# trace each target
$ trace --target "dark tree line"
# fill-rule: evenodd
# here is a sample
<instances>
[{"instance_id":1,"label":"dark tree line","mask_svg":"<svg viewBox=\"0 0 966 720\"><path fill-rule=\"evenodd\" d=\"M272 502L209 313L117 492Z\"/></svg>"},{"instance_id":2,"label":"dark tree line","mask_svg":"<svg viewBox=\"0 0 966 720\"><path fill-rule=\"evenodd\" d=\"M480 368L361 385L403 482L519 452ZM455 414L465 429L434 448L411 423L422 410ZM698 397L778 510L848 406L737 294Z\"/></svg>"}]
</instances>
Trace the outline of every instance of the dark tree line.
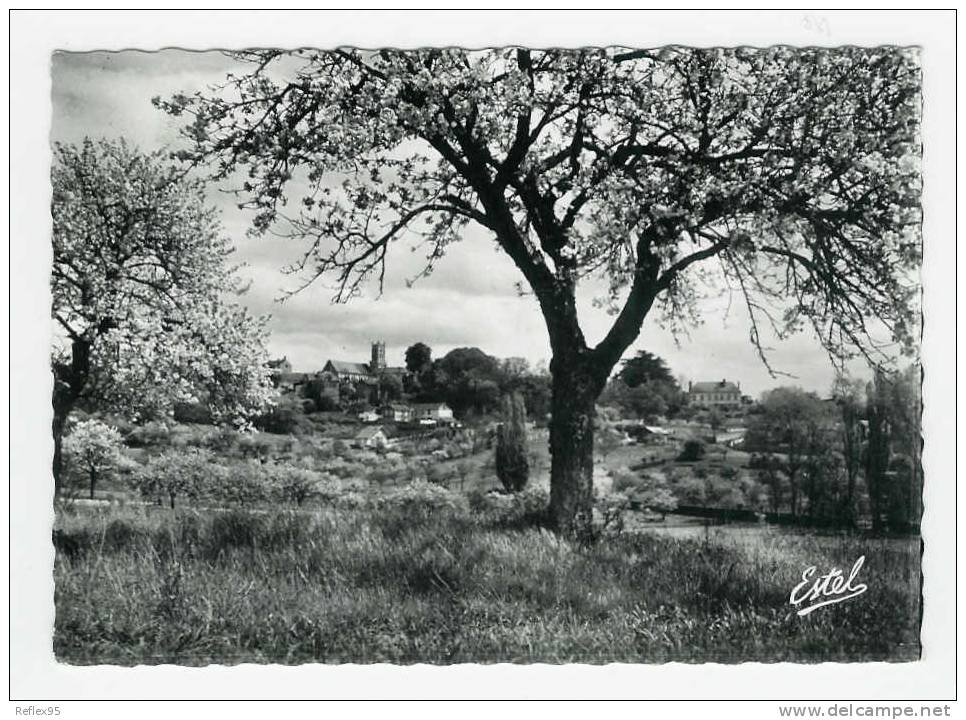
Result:
<instances>
[{"instance_id":1,"label":"dark tree line","mask_svg":"<svg viewBox=\"0 0 966 720\"><path fill-rule=\"evenodd\" d=\"M921 411L919 370L916 364L902 373L878 371L869 383L839 380L829 400L797 388L779 388L766 394L751 422L744 447L756 453L754 466L768 488L770 509L814 519L835 520L850 527L866 519L875 531L908 529L919 524L921 513Z\"/></svg>"}]
</instances>

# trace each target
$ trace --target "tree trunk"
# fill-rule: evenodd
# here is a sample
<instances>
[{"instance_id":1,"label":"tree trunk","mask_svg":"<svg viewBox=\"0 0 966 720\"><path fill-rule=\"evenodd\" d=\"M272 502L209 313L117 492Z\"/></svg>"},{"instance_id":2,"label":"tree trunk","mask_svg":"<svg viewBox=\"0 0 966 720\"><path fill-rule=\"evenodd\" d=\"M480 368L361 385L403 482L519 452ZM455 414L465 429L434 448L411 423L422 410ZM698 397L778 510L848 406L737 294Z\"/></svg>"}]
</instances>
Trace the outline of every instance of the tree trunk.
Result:
<instances>
[{"instance_id":1,"label":"tree trunk","mask_svg":"<svg viewBox=\"0 0 966 720\"><path fill-rule=\"evenodd\" d=\"M89 498L94 501L95 495L95 488L97 476L96 470L90 468L89 473Z\"/></svg>"},{"instance_id":2,"label":"tree trunk","mask_svg":"<svg viewBox=\"0 0 966 720\"><path fill-rule=\"evenodd\" d=\"M54 450L52 464L52 470L54 481L54 496L55 500L60 496L62 485L63 463L62 449L64 429L66 422L66 414L59 412L55 402L54 409L54 418L52 424L52 432L54 444Z\"/></svg>"},{"instance_id":3,"label":"tree trunk","mask_svg":"<svg viewBox=\"0 0 966 720\"><path fill-rule=\"evenodd\" d=\"M562 367L555 360L553 368L550 436L551 476L550 519L554 528L563 535L570 537L578 536L590 528L592 519L593 497L593 485L595 400L601 389L589 372L571 367Z\"/></svg>"},{"instance_id":4,"label":"tree trunk","mask_svg":"<svg viewBox=\"0 0 966 720\"><path fill-rule=\"evenodd\" d=\"M54 453L52 463L52 471L54 479L54 500L60 496L63 483L63 468L62 445L63 436L69 415L81 396L86 386L90 372L90 361L91 347L90 343L82 340L76 340L72 342L71 363L53 363L54 385L52 399L53 411L52 432L54 443Z\"/></svg>"}]
</instances>

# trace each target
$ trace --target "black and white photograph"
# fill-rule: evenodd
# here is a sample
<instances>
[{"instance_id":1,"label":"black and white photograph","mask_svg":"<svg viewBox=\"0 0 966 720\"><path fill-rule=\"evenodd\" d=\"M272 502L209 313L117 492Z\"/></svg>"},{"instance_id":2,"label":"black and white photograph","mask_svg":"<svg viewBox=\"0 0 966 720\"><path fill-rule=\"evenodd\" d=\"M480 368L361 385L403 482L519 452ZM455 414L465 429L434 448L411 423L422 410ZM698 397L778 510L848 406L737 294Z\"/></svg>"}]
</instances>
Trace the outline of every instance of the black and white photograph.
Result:
<instances>
[{"instance_id":1,"label":"black and white photograph","mask_svg":"<svg viewBox=\"0 0 966 720\"><path fill-rule=\"evenodd\" d=\"M923 427L923 380L936 367L924 349L923 256L928 249L953 261L954 238L924 233L924 90L930 83L918 44L836 42L827 17L797 14L813 43L681 42L673 32L646 42L534 43L317 43L204 46L59 46L49 54L48 208L33 251L47 257L47 367L40 369L38 451L50 520L50 653L62 671L86 667L579 665L918 664L924 653L924 491L956 480L922 460L936 440Z\"/></svg>"}]
</instances>

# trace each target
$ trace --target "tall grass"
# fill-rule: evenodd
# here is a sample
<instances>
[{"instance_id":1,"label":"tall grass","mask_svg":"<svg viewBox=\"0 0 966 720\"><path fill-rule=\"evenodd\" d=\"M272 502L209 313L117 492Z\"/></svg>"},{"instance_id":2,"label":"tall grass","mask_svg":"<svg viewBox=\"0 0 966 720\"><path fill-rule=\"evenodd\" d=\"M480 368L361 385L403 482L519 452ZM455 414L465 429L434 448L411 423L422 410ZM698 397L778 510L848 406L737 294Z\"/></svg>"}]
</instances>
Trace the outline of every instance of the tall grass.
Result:
<instances>
[{"instance_id":1,"label":"tall grass","mask_svg":"<svg viewBox=\"0 0 966 720\"><path fill-rule=\"evenodd\" d=\"M502 662L601 663L912 660L919 657L919 548L917 542L851 537L816 537L769 531L756 542L719 536L674 539L645 533L606 539L591 547L577 547L543 530L499 521L485 522L463 504L437 504L432 512L416 513L408 501L317 512L200 512L154 508L129 508L57 518L55 653L62 661L79 664L377 662L410 663ZM861 579L870 589L861 597L798 618L787 600L806 565L849 567L859 555L867 556Z\"/></svg>"}]
</instances>

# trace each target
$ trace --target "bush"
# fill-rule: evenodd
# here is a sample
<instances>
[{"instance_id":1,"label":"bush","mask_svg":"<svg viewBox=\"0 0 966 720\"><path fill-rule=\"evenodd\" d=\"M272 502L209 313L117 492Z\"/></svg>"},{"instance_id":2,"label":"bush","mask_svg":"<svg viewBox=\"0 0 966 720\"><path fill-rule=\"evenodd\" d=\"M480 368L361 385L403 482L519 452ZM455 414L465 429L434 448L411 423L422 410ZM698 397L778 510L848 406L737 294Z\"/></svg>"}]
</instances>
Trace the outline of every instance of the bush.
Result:
<instances>
[{"instance_id":1,"label":"bush","mask_svg":"<svg viewBox=\"0 0 966 720\"><path fill-rule=\"evenodd\" d=\"M208 407L200 403L175 403L173 410L173 417L176 422L198 424L211 424L214 420Z\"/></svg>"},{"instance_id":2,"label":"bush","mask_svg":"<svg viewBox=\"0 0 966 720\"><path fill-rule=\"evenodd\" d=\"M196 499L207 489L213 486L218 487L223 481L224 470L214 462L212 454L205 450L189 448L175 451L169 450L153 457L138 471L133 474L132 481L143 497L153 500L160 504L167 500L173 510L178 497Z\"/></svg>"},{"instance_id":3,"label":"bush","mask_svg":"<svg viewBox=\"0 0 966 720\"><path fill-rule=\"evenodd\" d=\"M262 463L257 460L248 459L227 463L221 466L205 489L205 494L225 504L250 505L268 499L270 495L269 480Z\"/></svg>"},{"instance_id":4,"label":"bush","mask_svg":"<svg viewBox=\"0 0 966 720\"><path fill-rule=\"evenodd\" d=\"M377 508L390 514L395 513L413 523L417 523L448 518L463 518L469 516L469 508L465 496L421 480L390 491L376 501Z\"/></svg>"},{"instance_id":5,"label":"bush","mask_svg":"<svg viewBox=\"0 0 966 720\"><path fill-rule=\"evenodd\" d=\"M265 467L274 496L284 501L293 502L300 507L306 500L318 497L324 493L327 484L331 486L331 479L327 476L312 470L281 463L272 463Z\"/></svg>"},{"instance_id":6,"label":"bush","mask_svg":"<svg viewBox=\"0 0 966 720\"><path fill-rule=\"evenodd\" d=\"M304 418L300 402L287 401L274 406L266 413L256 418L253 424L257 429L274 434L290 434L297 433L307 428L311 428L311 423Z\"/></svg>"},{"instance_id":7,"label":"bush","mask_svg":"<svg viewBox=\"0 0 966 720\"><path fill-rule=\"evenodd\" d=\"M171 432L169 428L165 423L158 421L151 421L139 427L134 428L125 439L125 444L133 448L153 447L160 446L168 446L171 441Z\"/></svg>"},{"instance_id":8,"label":"bush","mask_svg":"<svg viewBox=\"0 0 966 720\"><path fill-rule=\"evenodd\" d=\"M677 460L683 462L696 462L702 459L705 454L705 447L704 443L698 440L687 440L684 444L683 449Z\"/></svg>"},{"instance_id":9,"label":"bush","mask_svg":"<svg viewBox=\"0 0 966 720\"><path fill-rule=\"evenodd\" d=\"M478 489L467 494L468 505L477 520L483 523L507 528L538 526L543 524L549 504L549 492L543 487L529 487L518 493L503 493L495 491L486 492Z\"/></svg>"},{"instance_id":10,"label":"bush","mask_svg":"<svg viewBox=\"0 0 966 720\"><path fill-rule=\"evenodd\" d=\"M632 491L638 488L641 483L641 478L635 473L627 468L620 468L611 471L612 481L612 487L615 492L621 492Z\"/></svg>"}]
</instances>

